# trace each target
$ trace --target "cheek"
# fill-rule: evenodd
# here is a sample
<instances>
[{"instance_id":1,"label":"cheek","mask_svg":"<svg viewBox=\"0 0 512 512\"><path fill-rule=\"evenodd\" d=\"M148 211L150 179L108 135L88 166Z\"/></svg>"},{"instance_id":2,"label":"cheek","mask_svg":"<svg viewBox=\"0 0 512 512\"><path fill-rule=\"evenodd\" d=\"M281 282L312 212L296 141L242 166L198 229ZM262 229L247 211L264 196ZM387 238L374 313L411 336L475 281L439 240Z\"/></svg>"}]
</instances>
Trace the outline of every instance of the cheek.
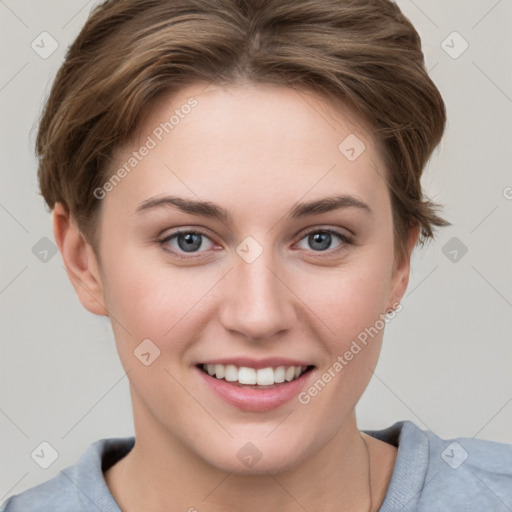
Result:
<instances>
[{"instance_id":1,"label":"cheek","mask_svg":"<svg viewBox=\"0 0 512 512\"><path fill-rule=\"evenodd\" d=\"M183 351L190 342L187 338L193 339L195 330L200 327L202 301L219 277L207 272L199 272L195 269L178 269L165 264L152 262L150 258L143 264L144 258L139 254L129 252L125 254L117 254L115 259L105 263L107 305L112 318L120 351L132 350L143 340L149 338L160 348L167 351L171 345L173 352Z\"/></svg>"},{"instance_id":2,"label":"cheek","mask_svg":"<svg viewBox=\"0 0 512 512\"><path fill-rule=\"evenodd\" d=\"M313 275L309 272L298 281L298 294L310 308L325 324L328 337L333 340L334 348L341 348L352 340L364 329L373 325L385 311L387 306L391 272L391 259L361 258L359 261L345 265L336 270L318 271Z\"/></svg>"},{"instance_id":3,"label":"cheek","mask_svg":"<svg viewBox=\"0 0 512 512\"><path fill-rule=\"evenodd\" d=\"M334 418L340 421L353 409L370 380L378 360L384 331L386 323L384 314L386 309L390 273L388 264L376 262L372 265L368 263L355 265L351 268L346 267L333 278L332 274L323 280L316 280L316 284L324 286L308 287L308 302L315 313L329 329L321 327L325 335L322 340L326 352L315 381L299 397L299 402L314 411L313 417L329 416L333 420L332 427L337 424Z\"/></svg>"}]
</instances>

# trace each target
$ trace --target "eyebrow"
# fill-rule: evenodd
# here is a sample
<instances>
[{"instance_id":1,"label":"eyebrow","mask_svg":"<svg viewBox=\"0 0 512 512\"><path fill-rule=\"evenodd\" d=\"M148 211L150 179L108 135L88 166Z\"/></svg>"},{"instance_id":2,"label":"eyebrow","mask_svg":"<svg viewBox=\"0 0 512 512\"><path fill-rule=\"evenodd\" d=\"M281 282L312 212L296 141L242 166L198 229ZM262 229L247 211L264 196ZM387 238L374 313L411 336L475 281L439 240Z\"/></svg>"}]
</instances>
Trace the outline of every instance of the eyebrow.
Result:
<instances>
[{"instance_id":1,"label":"eyebrow","mask_svg":"<svg viewBox=\"0 0 512 512\"><path fill-rule=\"evenodd\" d=\"M137 208L135 213L140 213L151 210L165 208L173 206L186 213L216 219L222 222L227 223L231 222L232 217L228 210L214 203L206 201L199 201L172 196L166 196L158 198L153 198L143 201ZM339 209L356 208L371 214L372 212L369 206L360 199L351 195L336 195L309 202L296 204L287 214L287 218L292 219L296 219L328 212Z\"/></svg>"}]
</instances>

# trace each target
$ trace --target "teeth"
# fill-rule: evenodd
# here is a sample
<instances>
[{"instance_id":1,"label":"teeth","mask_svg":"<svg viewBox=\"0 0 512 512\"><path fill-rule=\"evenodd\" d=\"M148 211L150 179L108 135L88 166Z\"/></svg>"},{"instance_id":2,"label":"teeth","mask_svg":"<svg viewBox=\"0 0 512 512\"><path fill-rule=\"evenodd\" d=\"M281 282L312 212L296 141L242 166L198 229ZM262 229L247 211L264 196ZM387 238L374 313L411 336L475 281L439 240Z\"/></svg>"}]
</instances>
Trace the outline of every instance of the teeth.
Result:
<instances>
[{"instance_id":1,"label":"teeth","mask_svg":"<svg viewBox=\"0 0 512 512\"><path fill-rule=\"evenodd\" d=\"M269 367L270 368L259 369L257 370L256 375L256 383L259 385L273 385L275 382L274 371L273 369Z\"/></svg>"},{"instance_id":2,"label":"teeth","mask_svg":"<svg viewBox=\"0 0 512 512\"><path fill-rule=\"evenodd\" d=\"M288 367L280 366L275 368L269 367L261 369L256 369L248 367L237 367L233 365L211 364L206 365L201 366L210 376L214 376L218 379L224 379L229 382L237 382L244 385L254 385L267 386L280 383L293 381L299 377L307 368L307 366L292 366Z\"/></svg>"},{"instance_id":3,"label":"teeth","mask_svg":"<svg viewBox=\"0 0 512 512\"><path fill-rule=\"evenodd\" d=\"M293 380L295 375L295 367L287 367L285 373L285 380L288 382Z\"/></svg>"},{"instance_id":4,"label":"teeth","mask_svg":"<svg viewBox=\"0 0 512 512\"><path fill-rule=\"evenodd\" d=\"M225 380L229 382L234 382L238 380L238 369L233 365L227 365L224 370L225 374L224 375Z\"/></svg>"},{"instance_id":5,"label":"teeth","mask_svg":"<svg viewBox=\"0 0 512 512\"><path fill-rule=\"evenodd\" d=\"M215 366L215 374L218 379L220 379L224 378L225 374L225 369L223 365L217 364Z\"/></svg>"},{"instance_id":6,"label":"teeth","mask_svg":"<svg viewBox=\"0 0 512 512\"><path fill-rule=\"evenodd\" d=\"M285 380L285 367L283 366L279 366L281 367L277 367L274 371L274 379L275 383L283 383Z\"/></svg>"},{"instance_id":7,"label":"teeth","mask_svg":"<svg viewBox=\"0 0 512 512\"><path fill-rule=\"evenodd\" d=\"M240 384L254 385L257 381L257 374L256 370L251 368L245 367L240 367L238 371L238 380Z\"/></svg>"}]
</instances>

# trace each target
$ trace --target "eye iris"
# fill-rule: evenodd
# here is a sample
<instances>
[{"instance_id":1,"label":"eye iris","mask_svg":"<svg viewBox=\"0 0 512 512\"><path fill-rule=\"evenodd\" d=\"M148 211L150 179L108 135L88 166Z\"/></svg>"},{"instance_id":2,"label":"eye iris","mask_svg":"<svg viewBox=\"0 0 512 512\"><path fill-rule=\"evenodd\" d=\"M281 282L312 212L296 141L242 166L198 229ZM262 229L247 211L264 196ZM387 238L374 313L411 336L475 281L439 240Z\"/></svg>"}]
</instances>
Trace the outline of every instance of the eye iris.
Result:
<instances>
[{"instance_id":1,"label":"eye iris","mask_svg":"<svg viewBox=\"0 0 512 512\"><path fill-rule=\"evenodd\" d=\"M309 243L312 248L322 251L328 249L331 243L332 238L330 233L324 232L318 232L313 234L309 235L308 240Z\"/></svg>"},{"instance_id":2,"label":"eye iris","mask_svg":"<svg viewBox=\"0 0 512 512\"><path fill-rule=\"evenodd\" d=\"M185 234L180 234L177 238L178 244L181 250L188 252L192 252L200 248L202 242L200 234L194 233L187 233Z\"/></svg>"}]
</instances>

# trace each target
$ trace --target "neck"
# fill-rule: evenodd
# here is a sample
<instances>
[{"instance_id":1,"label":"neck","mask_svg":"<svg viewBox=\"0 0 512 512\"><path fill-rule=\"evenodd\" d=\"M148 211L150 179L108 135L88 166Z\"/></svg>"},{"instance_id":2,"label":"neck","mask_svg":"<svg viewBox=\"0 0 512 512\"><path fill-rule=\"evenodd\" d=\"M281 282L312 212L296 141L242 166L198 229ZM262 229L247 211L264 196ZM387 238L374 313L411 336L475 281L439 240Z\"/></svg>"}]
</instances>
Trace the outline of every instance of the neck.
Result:
<instances>
[{"instance_id":1,"label":"neck","mask_svg":"<svg viewBox=\"0 0 512 512\"><path fill-rule=\"evenodd\" d=\"M393 469L388 460L386 477L382 479L382 458L375 443L385 444L368 437L366 445L357 427L353 414L341 430L319 450L302 460L299 464L279 472L265 471L258 474L242 474L222 470L208 463L198 455L187 449L178 439L170 437L154 419L149 425L145 417L144 424L135 416L136 443L131 452L106 472L105 477L112 494L124 512L146 509L157 512L198 511L207 510L211 512L230 511L245 512L268 509L289 512L308 510L318 510L320 503L322 511L367 511L376 506L382 502Z\"/></svg>"}]
</instances>

